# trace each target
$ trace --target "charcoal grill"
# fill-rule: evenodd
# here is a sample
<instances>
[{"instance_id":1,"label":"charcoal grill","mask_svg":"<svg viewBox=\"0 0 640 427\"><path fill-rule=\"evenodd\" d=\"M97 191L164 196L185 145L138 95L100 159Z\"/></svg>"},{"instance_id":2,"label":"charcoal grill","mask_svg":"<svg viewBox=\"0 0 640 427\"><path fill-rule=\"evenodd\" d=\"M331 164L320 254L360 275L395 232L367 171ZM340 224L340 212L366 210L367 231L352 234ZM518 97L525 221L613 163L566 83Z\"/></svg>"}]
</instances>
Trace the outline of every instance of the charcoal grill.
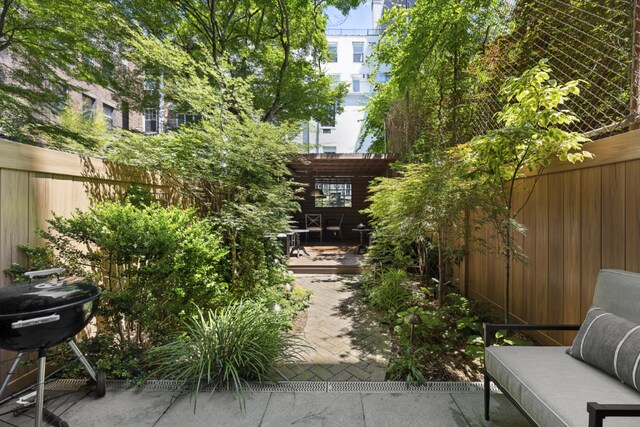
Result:
<instances>
[{"instance_id":1,"label":"charcoal grill","mask_svg":"<svg viewBox=\"0 0 640 427\"><path fill-rule=\"evenodd\" d=\"M74 342L73 337L85 327L96 313L101 292L92 280L80 277L59 278L63 269L51 269L25 273L30 281L15 284L0 289L0 348L18 352L17 356L0 388L1 396L18 366L21 357L26 353L32 351L38 351L38 375L35 403L36 407L35 426L42 426L43 413L49 419L53 418L58 426L67 424L44 408L44 385L46 349L61 343L66 342L96 384L96 394L100 397L105 395L106 381L104 372L95 372L89 364Z\"/></svg>"}]
</instances>

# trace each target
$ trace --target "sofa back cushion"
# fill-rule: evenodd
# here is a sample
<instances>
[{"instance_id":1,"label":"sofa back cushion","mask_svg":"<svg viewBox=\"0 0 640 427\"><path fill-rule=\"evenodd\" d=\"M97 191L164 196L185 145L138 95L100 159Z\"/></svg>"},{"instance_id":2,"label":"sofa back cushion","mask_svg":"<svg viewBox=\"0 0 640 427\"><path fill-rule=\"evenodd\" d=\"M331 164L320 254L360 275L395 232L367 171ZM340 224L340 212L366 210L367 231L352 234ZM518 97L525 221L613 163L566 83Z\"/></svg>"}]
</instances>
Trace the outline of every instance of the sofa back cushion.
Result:
<instances>
[{"instance_id":1,"label":"sofa back cushion","mask_svg":"<svg viewBox=\"0 0 640 427\"><path fill-rule=\"evenodd\" d=\"M605 311L627 320L636 324L640 324L640 274L618 270L601 270L598 277L593 301L593 305L601 308Z\"/></svg>"}]
</instances>

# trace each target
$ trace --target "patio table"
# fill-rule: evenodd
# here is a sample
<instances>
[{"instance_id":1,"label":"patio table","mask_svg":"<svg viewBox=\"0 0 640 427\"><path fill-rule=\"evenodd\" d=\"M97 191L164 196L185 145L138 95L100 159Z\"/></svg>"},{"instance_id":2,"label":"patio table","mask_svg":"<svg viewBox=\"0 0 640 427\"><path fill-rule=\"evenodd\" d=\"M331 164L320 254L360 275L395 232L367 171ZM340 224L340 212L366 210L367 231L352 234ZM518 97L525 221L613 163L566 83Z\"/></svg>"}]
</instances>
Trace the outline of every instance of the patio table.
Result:
<instances>
[{"instance_id":1,"label":"patio table","mask_svg":"<svg viewBox=\"0 0 640 427\"><path fill-rule=\"evenodd\" d=\"M302 243L301 234L305 233L309 233L309 230L305 229L295 229L290 231L293 233L293 245L291 249L290 255L293 255L294 251L296 252L296 256L299 258L301 250L305 255L309 256L305 248Z\"/></svg>"},{"instance_id":2,"label":"patio table","mask_svg":"<svg viewBox=\"0 0 640 427\"><path fill-rule=\"evenodd\" d=\"M285 249L284 252L287 259L289 259L290 255L290 249L293 243L294 243L294 239L295 233L291 231L276 233L275 234L271 233L264 233L264 237L268 239L274 237L284 242Z\"/></svg>"},{"instance_id":3,"label":"patio table","mask_svg":"<svg viewBox=\"0 0 640 427\"><path fill-rule=\"evenodd\" d=\"M364 253L367 251L367 246L364 241L364 234L367 233L374 231L373 229L367 228L353 228L352 231L354 231L359 232L360 236L360 243L357 249L356 254L358 256L361 252Z\"/></svg>"}]
</instances>

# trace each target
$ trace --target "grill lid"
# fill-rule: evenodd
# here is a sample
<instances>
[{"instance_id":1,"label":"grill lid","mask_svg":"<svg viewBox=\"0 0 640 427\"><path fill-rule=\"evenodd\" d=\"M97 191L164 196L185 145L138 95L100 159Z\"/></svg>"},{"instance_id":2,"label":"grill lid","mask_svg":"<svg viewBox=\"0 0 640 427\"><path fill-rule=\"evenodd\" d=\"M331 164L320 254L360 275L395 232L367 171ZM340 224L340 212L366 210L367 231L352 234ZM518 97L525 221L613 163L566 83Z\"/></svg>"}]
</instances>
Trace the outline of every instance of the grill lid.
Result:
<instances>
[{"instance_id":1,"label":"grill lid","mask_svg":"<svg viewBox=\"0 0 640 427\"><path fill-rule=\"evenodd\" d=\"M81 277L71 277L62 279L40 279L29 282L22 282L0 288L0 318L14 317L24 314L54 309L67 306L75 306L94 299L100 295L100 291L93 280Z\"/></svg>"}]
</instances>

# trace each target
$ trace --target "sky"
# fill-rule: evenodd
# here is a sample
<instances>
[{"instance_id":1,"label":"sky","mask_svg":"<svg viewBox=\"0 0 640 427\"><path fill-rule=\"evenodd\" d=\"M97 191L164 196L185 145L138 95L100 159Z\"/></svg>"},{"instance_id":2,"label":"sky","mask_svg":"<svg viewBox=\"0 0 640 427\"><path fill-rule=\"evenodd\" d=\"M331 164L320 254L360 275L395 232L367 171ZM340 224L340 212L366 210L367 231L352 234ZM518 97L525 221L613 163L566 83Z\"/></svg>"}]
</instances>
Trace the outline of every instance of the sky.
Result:
<instances>
[{"instance_id":1,"label":"sky","mask_svg":"<svg viewBox=\"0 0 640 427\"><path fill-rule=\"evenodd\" d=\"M325 11L328 17L327 29L369 29L372 27L371 16L371 0L367 0L354 10L352 10L348 16L344 16L336 9L332 7L327 7Z\"/></svg>"}]
</instances>

